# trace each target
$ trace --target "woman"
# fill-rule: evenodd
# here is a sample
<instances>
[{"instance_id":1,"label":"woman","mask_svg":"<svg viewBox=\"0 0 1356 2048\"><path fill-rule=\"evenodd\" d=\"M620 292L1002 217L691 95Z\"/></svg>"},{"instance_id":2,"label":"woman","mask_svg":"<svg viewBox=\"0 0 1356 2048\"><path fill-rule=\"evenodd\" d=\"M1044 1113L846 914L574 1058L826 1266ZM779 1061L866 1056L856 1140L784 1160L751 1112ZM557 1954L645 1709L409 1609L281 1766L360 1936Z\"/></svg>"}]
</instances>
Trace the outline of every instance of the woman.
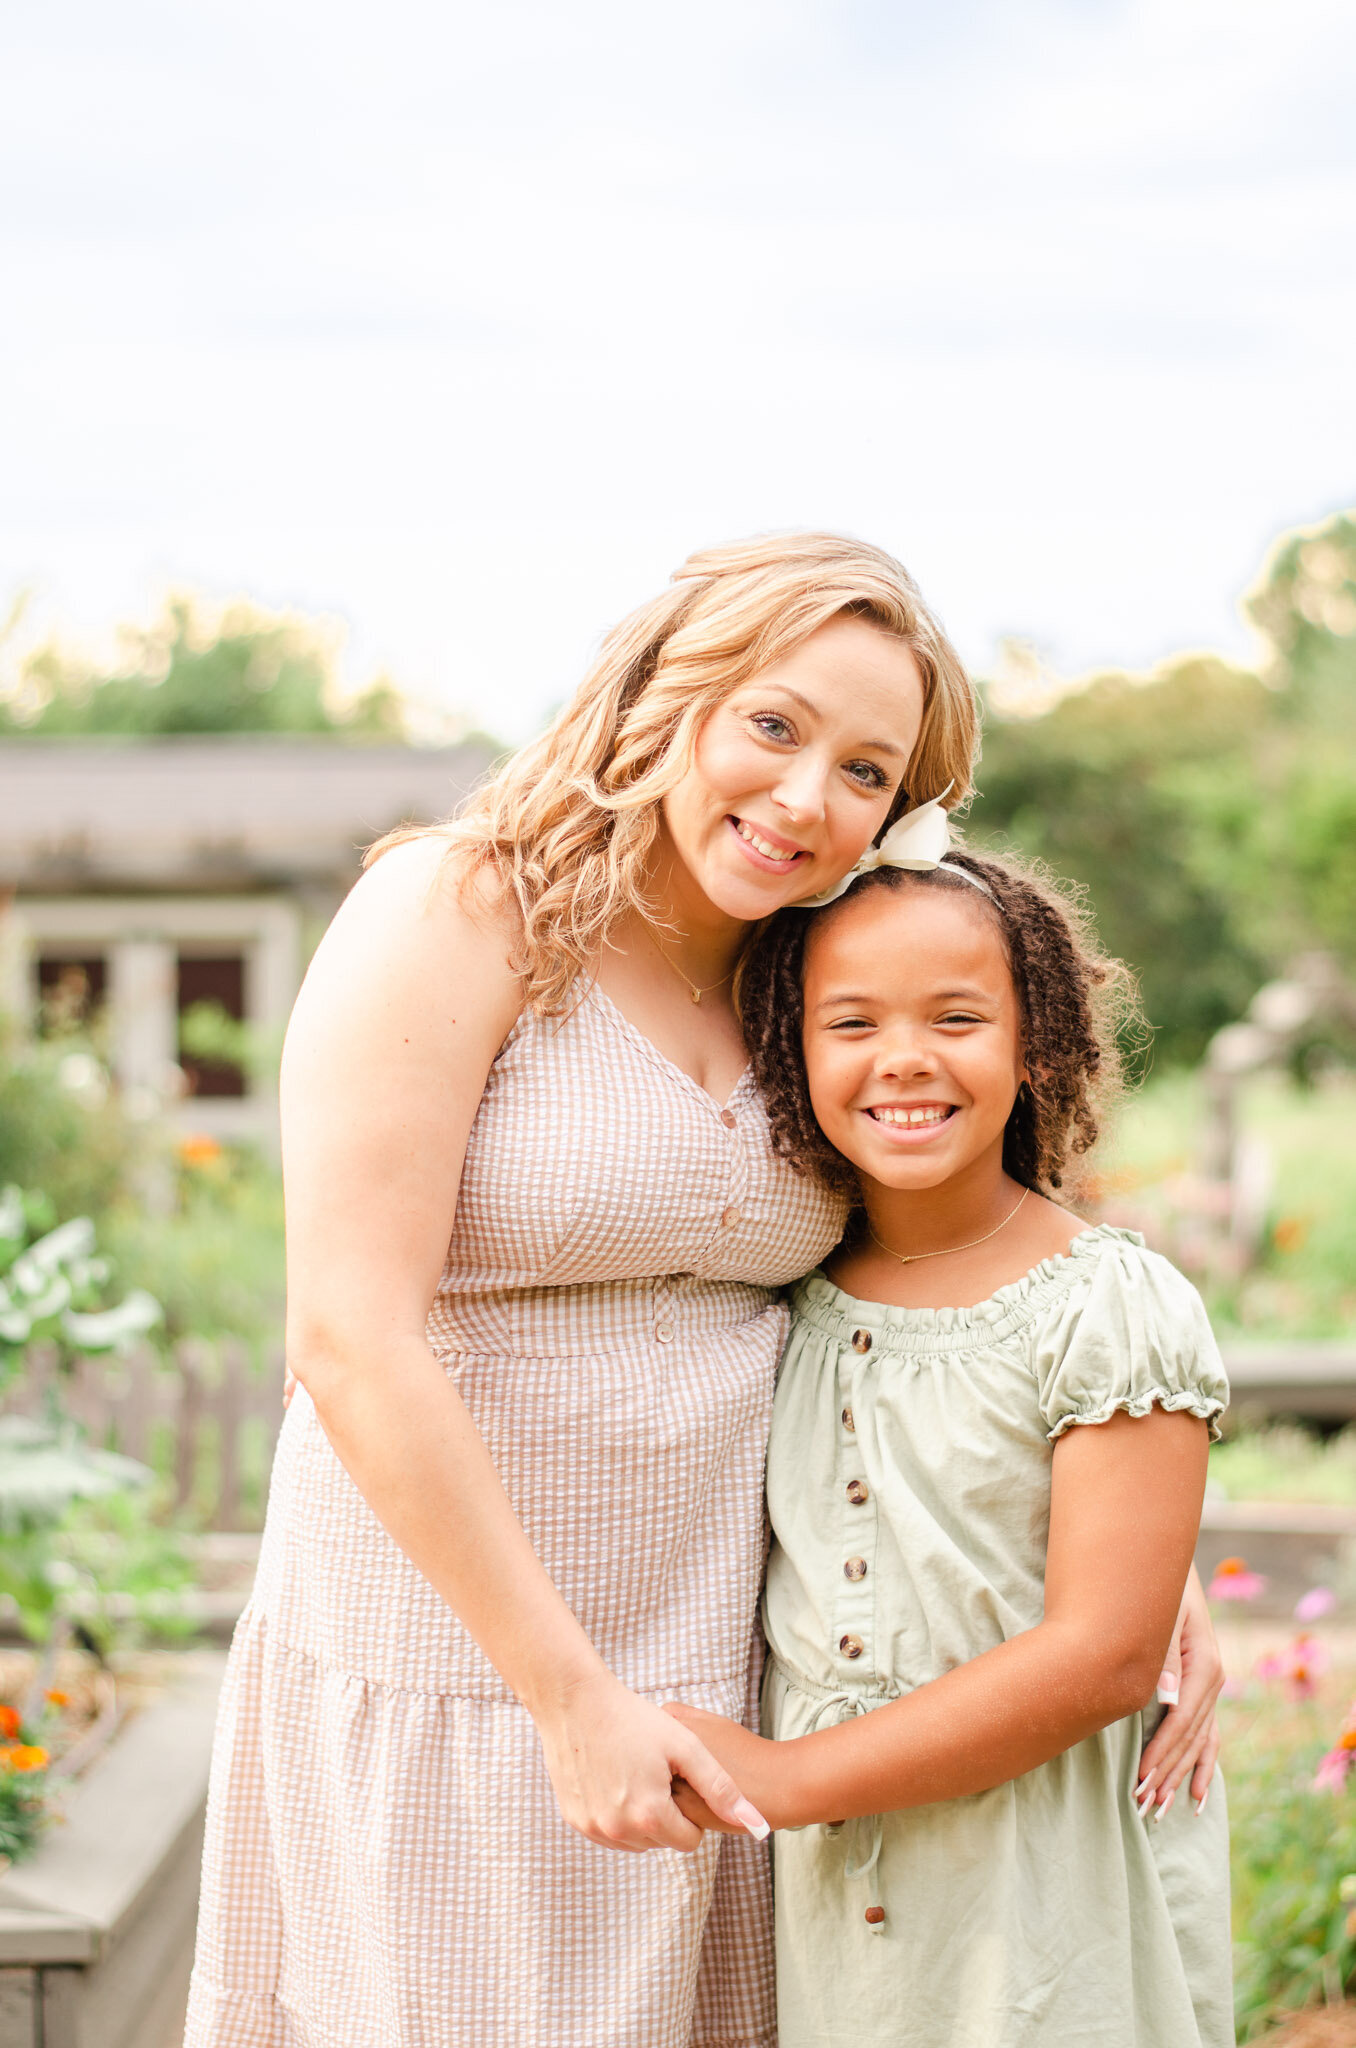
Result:
<instances>
[{"instance_id":1,"label":"woman","mask_svg":"<svg viewBox=\"0 0 1356 2048\"><path fill-rule=\"evenodd\" d=\"M840 1202L774 1159L740 1038L731 987L748 930L781 906L833 885L907 802L966 795L976 730L963 669L902 568L875 548L801 534L694 555L665 593L614 631L572 705L443 832L396 834L340 912L311 966L290 1030L281 1079L289 1254L288 1358L302 1386L280 1440L258 1587L232 1653L215 1766L188 2048L761 2048L775 2039L762 1822L697 1739L661 1710L667 1698L728 1715L749 1712L763 1527L761 1472L783 1316L773 1290L816 1264L841 1234ZM743 1836L701 1835L672 1800L680 1777Z\"/></svg>"}]
</instances>

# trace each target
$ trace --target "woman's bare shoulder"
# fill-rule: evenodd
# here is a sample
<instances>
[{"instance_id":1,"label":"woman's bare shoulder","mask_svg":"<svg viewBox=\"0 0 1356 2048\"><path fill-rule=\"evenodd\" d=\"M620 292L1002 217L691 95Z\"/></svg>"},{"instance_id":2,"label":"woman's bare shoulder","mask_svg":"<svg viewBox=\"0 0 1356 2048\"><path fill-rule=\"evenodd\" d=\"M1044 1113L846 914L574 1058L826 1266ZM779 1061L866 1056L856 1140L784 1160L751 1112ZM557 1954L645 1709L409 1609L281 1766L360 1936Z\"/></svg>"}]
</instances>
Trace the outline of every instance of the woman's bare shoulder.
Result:
<instances>
[{"instance_id":1,"label":"woman's bare shoulder","mask_svg":"<svg viewBox=\"0 0 1356 2048\"><path fill-rule=\"evenodd\" d=\"M479 869L468 873L466 856L431 833L394 846L368 868L339 909L312 959L293 1024L317 1009L382 1036L399 1029L401 1040L441 1038L455 1025L464 1048L467 1035L497 1047L523 1007L522 979L513 961L513 924L495 877Z\"/></svg>"}]
</instances>

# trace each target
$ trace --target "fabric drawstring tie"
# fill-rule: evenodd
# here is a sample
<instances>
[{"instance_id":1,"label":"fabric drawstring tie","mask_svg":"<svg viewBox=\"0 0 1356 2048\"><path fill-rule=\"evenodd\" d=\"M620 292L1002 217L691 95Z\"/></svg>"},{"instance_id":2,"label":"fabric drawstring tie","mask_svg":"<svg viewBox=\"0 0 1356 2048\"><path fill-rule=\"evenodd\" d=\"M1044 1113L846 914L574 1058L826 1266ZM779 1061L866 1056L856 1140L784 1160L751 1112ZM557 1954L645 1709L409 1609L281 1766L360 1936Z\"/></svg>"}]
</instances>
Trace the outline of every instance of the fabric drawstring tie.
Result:
<instances>
[{"instance_id":1,"label":"fabric drawstring tie","mask_svg":"<svg viewBox=\"0 0 1356 2048\"><path fill-rule=\"evenodd\" d=\"M881 1935L885 1922L880 1869L884 1835L883 1816L878 1813L824 1826L828 1835L846 1835L844 1876L850 1880L866 1879L869 1894L865 1919L873 1935ZM788 1685L818 1701L805 1733L812 1733L869 1712L894 1695L868 1696L858 1691L830 1690L791 1672L774 1657L770 1660Z\"/></svg>"}]
</instances>

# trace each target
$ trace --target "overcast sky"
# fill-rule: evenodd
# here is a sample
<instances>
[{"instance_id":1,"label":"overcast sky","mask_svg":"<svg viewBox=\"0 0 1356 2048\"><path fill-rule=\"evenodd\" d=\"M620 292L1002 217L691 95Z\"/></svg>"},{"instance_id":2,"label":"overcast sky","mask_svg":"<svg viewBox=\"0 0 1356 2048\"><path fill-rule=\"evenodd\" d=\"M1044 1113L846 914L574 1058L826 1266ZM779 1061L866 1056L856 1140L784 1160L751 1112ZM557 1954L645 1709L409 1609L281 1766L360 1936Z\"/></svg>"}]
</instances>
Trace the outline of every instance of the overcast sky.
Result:
<instances>
[{"instance_id":1,"label":"overcast sky","mask_svg":"<svg viewBox=\"0 0 1356 2048\"><path fill-rule=\"evenodd\" d=\"M0 41L0 595L34 585L33 623L85 634L147 610L173 584L341 617L355 681L385 664L408 689L519 738L572 686L600 629L651 592L690 548L756 530L814 523L858 532L900 553L981 671L1005 634L1034 640L1061 675L1205 645L1247 654L1236 602L1277 532L1355 502L1356 11L1347 0L808 0L569 1L381 0L51 0L7 13Z\"/></svg>"}]
</instances>

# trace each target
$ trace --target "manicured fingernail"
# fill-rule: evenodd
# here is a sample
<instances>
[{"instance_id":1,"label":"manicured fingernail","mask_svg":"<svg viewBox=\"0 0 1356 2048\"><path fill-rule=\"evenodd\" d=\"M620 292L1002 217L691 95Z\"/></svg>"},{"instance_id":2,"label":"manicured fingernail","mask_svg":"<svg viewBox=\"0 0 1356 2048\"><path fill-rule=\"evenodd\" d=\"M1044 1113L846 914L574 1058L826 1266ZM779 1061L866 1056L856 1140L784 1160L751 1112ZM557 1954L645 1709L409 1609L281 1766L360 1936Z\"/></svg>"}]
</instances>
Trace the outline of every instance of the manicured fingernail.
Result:
<instances>
[{"instance_id":1,"label":"manicured fingernail","mask_svg":"<svg viewBox=\"0 0 1356 2048\"><path fill-rule=\"evenodd\" d=\"M1206 1790L1195 1804L1195 1812L1198 1817L1202 1814L1209 1796L1210 1788L1208 1785Z\"/></svg>"},{"instance_id":2,"label":"manicured fingernail","mask_svg":"<svg viewBox=\"0 0 1356 2048\"><path fill-rule=\"evenodd\" d=\"M1138 1813L1141 1818L1146 1814L1153 1803L1153 1789L1151 1785L1143 1796L1138 1798Z\"/></svg>"},{"instance_id":3,"label":"manicured fingernail","mask_svg":"<svg viewBox=\"0 0 1356 2048\"><path fill-rule=\"evenodd\" d=\"M1164 1670L1157 1683L1156 1695L1158 1703L1167 1706L1174 1707L1178 1705L1180 1696L1178 1680L1172 1672Z\"/></svg>"},{"instance_id":4,"label":"manicured fingernail","mask_svg":"<svg viewBox=\"0 0 1356 2048\"><path fill-rule=\"evenodd\" d=\"M760 1841L766 1840L771 1831L769 1825L751 1802L741 1796L734 1803L733 1810L734 1816L754 1838Z\"/></svg>"},{"instance_id":5,"label":"manicured fingernail","mask_svg":"<svg viewBox=\"0 0 1356 2048\"><path fill-rule=\"evenodd\" d=\"M1175 1790L1169 1792L1166 1797L1157 1808L1154 1814L1154 1822L1159 1823L1171 1806L1175 1797Z\"/></svg>"}]
</instances>

